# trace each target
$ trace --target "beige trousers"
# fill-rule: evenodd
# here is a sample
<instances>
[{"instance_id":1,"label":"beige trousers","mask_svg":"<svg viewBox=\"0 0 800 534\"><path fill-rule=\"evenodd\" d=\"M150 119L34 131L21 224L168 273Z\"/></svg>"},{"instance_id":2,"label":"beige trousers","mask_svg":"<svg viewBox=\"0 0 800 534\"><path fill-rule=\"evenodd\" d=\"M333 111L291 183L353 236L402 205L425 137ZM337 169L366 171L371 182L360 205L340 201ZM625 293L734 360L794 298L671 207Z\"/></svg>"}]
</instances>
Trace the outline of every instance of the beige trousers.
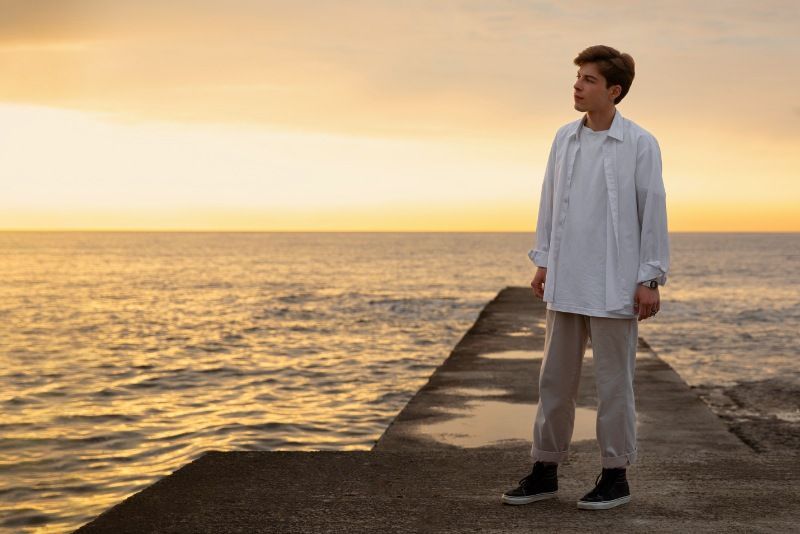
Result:
<instances>
[{"instance_id":1,"label":"beige trousers","mask_svg":"<svg viewBox=\"0 0 800 534\"><path fill-rule=\"evenodd\" d=\"M596 434L600 448L602 468L623 467L635 463L637 454L635 401L633 383L638 333L637 319L606 318L556 311L548 309L546 313L546 326L544 355L539 378L539 401L533 429L533 444L530 455L535 461L562 462L567 458L569 446L573 433L576 403L582 363L588 339L591 339L598 401L597 411Z\"/></svg>"}]
</instances>

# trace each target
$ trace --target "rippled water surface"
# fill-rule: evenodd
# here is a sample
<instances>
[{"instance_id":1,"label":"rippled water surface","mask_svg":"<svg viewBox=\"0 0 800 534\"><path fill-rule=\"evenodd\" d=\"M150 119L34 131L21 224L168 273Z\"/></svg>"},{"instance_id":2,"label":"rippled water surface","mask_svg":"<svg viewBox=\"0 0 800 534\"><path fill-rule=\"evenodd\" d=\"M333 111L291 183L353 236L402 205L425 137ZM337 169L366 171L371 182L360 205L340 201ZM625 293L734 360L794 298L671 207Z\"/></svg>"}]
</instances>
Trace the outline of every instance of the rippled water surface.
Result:
<instances>
[{"instance_id":1,"label":"rippled water surface","mask_svg":"<svg viewBox=\"0 0 800 534\"><path fill-rule=\"evenodd\" d=\"M526 256L533 234L301 233L42 233L0 232L0 373L2 413L0 440L0 515L7 530L68 531L208 450L367 450L474 321L482 307L506 285L528 286L533 269ZM800 261L800 234L672 234L673 267L658 320L640 323L640 334L691 383L724 384L745 378L798 377L796 334L800 329L800 291L791 281Z\"/></svg>"}]
</instances>

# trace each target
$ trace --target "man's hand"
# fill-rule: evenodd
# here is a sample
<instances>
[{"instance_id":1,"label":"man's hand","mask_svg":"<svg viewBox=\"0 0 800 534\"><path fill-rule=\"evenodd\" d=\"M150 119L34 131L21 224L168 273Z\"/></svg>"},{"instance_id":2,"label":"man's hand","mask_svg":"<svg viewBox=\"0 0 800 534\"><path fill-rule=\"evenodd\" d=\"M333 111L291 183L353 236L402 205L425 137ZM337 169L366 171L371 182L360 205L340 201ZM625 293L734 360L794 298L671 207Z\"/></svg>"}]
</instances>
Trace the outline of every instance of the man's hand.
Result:
<instances>
[{"instance_id":1,"label":"man's hand","mask_svg":"<svg viewBox=\"0 0 800 534\"><path fill-rule=\"evenodd\" d=\"M544 286L546 278L547 272L547 268L543 267L538 267L534 277L531 283L531 286L536 297L543 299L544 290Z\"/></svg>"},{"instance_id":2,"label":"man's hand","mask_svg":"<svg viewBox=\"0 0 800 534\"><path fill-rule=\"evenodd\" d=\"M660 296L658 288L652 289L638 284L634 298L634 310L638 315L638 322L649 318L655 315L660 310Z\"/></svg>"}]
</instances>

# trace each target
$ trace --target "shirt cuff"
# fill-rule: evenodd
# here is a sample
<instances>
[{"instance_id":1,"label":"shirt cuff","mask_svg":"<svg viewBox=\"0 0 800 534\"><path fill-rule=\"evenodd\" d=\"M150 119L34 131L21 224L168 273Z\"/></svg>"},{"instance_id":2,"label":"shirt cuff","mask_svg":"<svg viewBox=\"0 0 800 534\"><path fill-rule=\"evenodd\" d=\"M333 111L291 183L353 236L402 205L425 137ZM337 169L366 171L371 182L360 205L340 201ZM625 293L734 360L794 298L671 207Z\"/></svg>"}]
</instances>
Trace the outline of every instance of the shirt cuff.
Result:
<instances>
[{"instance_id":1,"label":"shirt cuff","mask_svg":"<svg viewBox=\"0 0 800 534\"><path fill-rule=\"evenodd\" d=\"M535 249L528 250L528 256L531 261L537 266L546 268L548 260L548 253L549 252Z\"/></svg>"},{"instance_id":2,"label":"shirt cuff","mask_svg":"<svg viewBox=\"0 0 800 534\"><path fill-rule=\"evenodd\" d=\"M666 273L661 267L661 263L656 261L654 262L646 262L641 264L638 271L637 284L643 282L651 280L656 280L660 286L666 285L667 278Z\"/></svg>"}]
</instances>

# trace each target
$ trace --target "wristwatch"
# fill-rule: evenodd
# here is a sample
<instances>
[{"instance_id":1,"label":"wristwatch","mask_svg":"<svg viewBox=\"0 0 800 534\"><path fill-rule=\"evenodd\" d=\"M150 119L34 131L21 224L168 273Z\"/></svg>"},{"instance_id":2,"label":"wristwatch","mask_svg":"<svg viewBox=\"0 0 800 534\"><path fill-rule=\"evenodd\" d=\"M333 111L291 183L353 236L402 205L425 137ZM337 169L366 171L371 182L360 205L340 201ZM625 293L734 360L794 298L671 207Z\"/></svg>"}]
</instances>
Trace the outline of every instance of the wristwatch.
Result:
<instances>
[{"instance_id":1,"label":"wristwatch","mask_svg":"<svg viewBox=\"0 0 800 534\"><path fill-rule=\"evenodd\" d=\"M639 284L652 289L656 289L658 287L658 283L655 279L647 281L641 282Z\"/></svg>"}]
</instances>

